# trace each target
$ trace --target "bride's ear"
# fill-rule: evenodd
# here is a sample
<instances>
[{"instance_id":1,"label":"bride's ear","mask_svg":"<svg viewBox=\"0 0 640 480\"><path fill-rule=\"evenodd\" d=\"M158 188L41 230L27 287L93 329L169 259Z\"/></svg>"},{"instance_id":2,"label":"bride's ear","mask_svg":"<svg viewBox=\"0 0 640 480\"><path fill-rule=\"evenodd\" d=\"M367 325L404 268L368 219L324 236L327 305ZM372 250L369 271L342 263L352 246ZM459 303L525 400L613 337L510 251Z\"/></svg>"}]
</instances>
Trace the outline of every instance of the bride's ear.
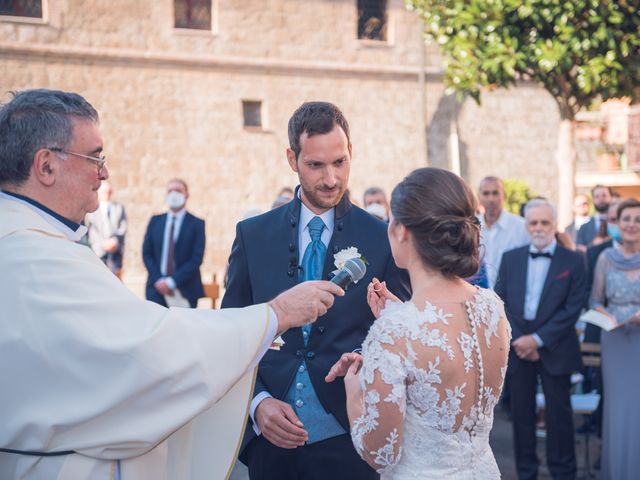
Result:
<instances>
[{"instance_id":1,"label":"bride's ear","mask_svg":"<svg viewBox=\"0 0 640 480\"><path fill-rule=\"evenodd\" d=\"M409 239L410 235L411 235L409 230L405 225L398 223L396 223L393 234L394 234L396 240L400 243L406 243Z\"/></svg>"}]
</instances>

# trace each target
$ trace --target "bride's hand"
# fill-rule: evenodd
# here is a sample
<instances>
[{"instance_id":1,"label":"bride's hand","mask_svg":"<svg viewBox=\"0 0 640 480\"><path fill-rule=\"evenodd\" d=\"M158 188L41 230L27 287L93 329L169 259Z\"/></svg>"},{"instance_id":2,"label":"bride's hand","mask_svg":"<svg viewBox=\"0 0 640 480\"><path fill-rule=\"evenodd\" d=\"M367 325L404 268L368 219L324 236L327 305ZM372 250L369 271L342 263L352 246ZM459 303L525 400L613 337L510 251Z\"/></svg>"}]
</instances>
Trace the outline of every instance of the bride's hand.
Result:
<instances>
[{"instance_id":1,"label":"bride's hand","mask_svg":"<svg viewBox=\"0 0 640 480\"><path fill-rule=\"evenodd\" d=\"M359 377L359 373L361 365L355 362L349 366L344 379L345 390L347 401L356 402L361 402L362 394L363 394L361 385Z\"/></svg>"},{"instance_id":2,"label":"bride's hand","mask_svg":"<svg viewBox=\"0 0 640 480\"><path fill-rule=\"evenodd\" d=\"M351 352L349 353L344 353L341 357L331 368L325 379L327 383L334 381L337 377L346 376L352 366L355 366L357 372L362 364L362 357L359 353Z\"/></svg>"},{"instance_id":3,"label":"bride's hand","mask_svg":"<svg viewBox=\"0 0 640 480\"><path fill-rule=\"evenodd\" d=\"M367 288L367 301L373 314L376 319L379 318L381 312L384 308L387 300L394 302L400 302L400 299L390 292L386 287L386 282L380 282L375 276Z\"/></svg>"}]
</instances>

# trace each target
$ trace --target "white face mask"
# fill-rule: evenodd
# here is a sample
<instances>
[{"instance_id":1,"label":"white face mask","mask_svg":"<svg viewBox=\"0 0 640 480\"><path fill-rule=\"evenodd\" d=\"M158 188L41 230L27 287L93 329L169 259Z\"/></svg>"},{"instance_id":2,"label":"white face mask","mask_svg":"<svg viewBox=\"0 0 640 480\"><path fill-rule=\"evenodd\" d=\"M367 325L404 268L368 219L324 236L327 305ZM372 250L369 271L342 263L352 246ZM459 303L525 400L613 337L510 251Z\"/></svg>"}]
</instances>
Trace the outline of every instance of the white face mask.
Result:
<instances>
[{"instance_id":1,"label":"white face mask","mask_svg":"<svg viewBox=\"0 0 640 480\"><path fill-rule=\"evenodd\" d=\"M175 210L181 209L186 203L186 199L185 195L179 192L175 191L170 191L167 195L165 201L169 208Z\"/></svg>"}]
</instances>

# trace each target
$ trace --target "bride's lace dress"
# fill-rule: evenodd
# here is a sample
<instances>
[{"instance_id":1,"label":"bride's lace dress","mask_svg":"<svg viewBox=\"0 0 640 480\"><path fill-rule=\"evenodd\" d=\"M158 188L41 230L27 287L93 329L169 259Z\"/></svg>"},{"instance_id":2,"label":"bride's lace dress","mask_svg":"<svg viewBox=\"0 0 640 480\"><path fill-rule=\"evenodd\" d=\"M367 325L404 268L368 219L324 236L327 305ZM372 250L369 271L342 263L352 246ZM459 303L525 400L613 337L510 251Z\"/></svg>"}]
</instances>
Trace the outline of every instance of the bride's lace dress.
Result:
<instances>
[{"instance_id":1,"label":"bride's lace dress","mask_svg":"<svg viewBox=\"0 0 640 480\"><path fill-rule=\"evenodd\" d=\"M502 302L491 290L479 289L473 300L461 304L447 305L447 309L427 303L423 311L410 302L393 304L389 303L371 329L363 346L363 363L360 378L364 393L365 413L354 422L351 434L356 450L382 474L382 479L492 479L501 477L488 441L493 421L493 411L500 395L506 370L510 336L510 329L504 313Z\"/></svg>"}]
</instances>

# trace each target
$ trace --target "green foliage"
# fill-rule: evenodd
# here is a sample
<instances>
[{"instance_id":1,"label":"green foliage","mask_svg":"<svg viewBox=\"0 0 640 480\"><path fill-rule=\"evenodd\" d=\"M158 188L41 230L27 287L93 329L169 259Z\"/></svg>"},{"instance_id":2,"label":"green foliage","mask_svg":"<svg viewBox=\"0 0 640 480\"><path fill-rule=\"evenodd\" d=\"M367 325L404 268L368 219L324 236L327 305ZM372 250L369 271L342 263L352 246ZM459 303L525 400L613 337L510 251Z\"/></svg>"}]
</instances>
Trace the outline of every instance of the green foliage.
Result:
<instances>
[{"instance_id":1,"label":"green foliage","mask_svg":"<svg viewBox=\"0 0 640 480\"><path fill-rule=\"evenodd\" d=\"M503 179L503 181L505 192L505 199L504 208L510 212L519 215L520 213L520 207L534 197L525 181L518 179Z\"/></svg>"},{"instance_id":2,"label":"green foliage","mask_svg":"<svg viewBox=\"0 0 640 480\"><path fill-rule=\"evenodd\" d=\"M461 93L470 95L479 103L481 87L508 87L520 79L529 79L541 83L554 97L558 103L563 118L572 119L580 108L588 106L594 99L627 96L635 99L640 85L640 0L406 0L408 8L417 11L424 21L426 34L438 43L445 57L445 80L448 86Z\"/></svg>"}]
</instances>

